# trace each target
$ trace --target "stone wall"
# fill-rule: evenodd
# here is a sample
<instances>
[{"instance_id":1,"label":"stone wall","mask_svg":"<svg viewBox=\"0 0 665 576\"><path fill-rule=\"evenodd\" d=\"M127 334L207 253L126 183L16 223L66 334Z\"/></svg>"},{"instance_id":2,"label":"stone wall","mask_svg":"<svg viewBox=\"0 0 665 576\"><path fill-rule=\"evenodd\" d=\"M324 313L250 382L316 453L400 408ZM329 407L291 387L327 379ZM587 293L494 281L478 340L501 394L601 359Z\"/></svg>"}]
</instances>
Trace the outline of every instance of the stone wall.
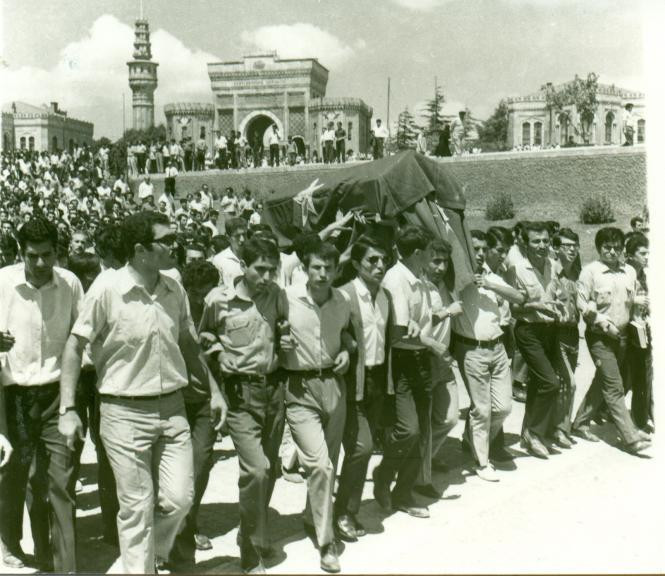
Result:
<instances>
[{"instance_id":1,"label":"stone wall","mask_svg":"<svg viewBox=\"0 0 665 576\"><path fill-rule=\"evenodd\" d=\"M469 215L483 215L488 198L505 191L511 195L517 211L516 217L525 219L534 218L562 219L578 213L584 198L600 192L610 197L616 216L630 217L640 212L646 198L646 156L644 148L597 147L533 152L483 154L474 156L440 159L452 172L465 189ZM269 196L271 190L277 191L290 188L295 192L302 190L318 175L329 170L337 170L337 166L307 166L271 168L247 171L215 171L181 174L177 180L177 196L192 192L205 183L214 191L222 192L226 186L232 186L237 192L246 186L261 198ZM163 188L163 177L154 177L156 193L160 195ZM136 189L138 180L131 185Z\"/></svg>"}]
</instances>

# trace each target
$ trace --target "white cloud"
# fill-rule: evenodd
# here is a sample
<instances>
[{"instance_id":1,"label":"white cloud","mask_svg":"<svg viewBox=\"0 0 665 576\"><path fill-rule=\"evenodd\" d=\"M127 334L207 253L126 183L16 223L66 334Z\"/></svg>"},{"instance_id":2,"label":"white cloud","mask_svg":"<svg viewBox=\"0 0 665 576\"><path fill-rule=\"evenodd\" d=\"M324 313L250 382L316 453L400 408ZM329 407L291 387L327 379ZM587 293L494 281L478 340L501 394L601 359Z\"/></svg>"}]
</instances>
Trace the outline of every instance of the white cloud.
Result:
<instances>
[{"instance_id":1,"label":"white cloud","mask_svg":"<svg viewBox=\"0 0 665 576\"><path fill-rule=\"evenodd\" d=\"M276 51L281 58L318 58L323 65L329 68L333 68L349 60L354 54L354 49L344 43L334 35L318 27L308 23L297 23L289 25L276 25L264 26L251 31L242 31L241 39L248 49L267 52ZM358 45L362 46L364 41L360 40Z\"/></svg>"},{"instance_id":2,"label":"white cloud","mask_svg":"<svg viewBox=\"0 0 665 576\"><path fill-rule=\"evenodd\" d=\"M17 69L5 68L0 71L1 101L22 100L36 105L55 100L72 116L95 122L95 135L120 136L122 131L122 94L125 94L128 127L130 122L131 92L128 83L127 61L132 59L134 33L133 27L110 15L101 15L92 25L85 37L69 44L62 50L57 63L50 69L25 66ZM153 60L158 61L158 86L155 94L157 123L163 121L162 105L167 102L186 99L211 100L210 84L206 66L207 62L217 60L214 56L205 52L188 48L180 40L162 28L151 33Z\"/></svg>"},{"instance_id":3,"label":"white cloud","mask_svg":"<svg viewBox=\"0 0 665 576\"><path fill-rule=\"evenodd\" d=\"M441 6L446 2L451 0L393 0L394 3L404 8L411 10L417 11L421 11L425 12Z\"/></svg>"}]
</instances>

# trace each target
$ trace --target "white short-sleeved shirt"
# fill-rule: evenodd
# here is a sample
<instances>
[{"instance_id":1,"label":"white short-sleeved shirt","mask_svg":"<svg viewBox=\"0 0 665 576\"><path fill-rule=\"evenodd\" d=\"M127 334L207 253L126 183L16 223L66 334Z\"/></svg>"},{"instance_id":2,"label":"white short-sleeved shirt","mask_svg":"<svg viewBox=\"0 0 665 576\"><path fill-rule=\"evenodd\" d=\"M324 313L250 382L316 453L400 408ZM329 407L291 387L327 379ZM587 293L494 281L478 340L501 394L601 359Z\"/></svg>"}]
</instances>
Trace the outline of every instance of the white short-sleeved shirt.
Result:
<instances>
[{"instance_id":1,"label":"white short-sleeved shirt","mask_svg":"<svg viewBox=\"0 0 665 576\"><path fill-rule=\"evenodd\" d=\"M195 334L185 290L180 283L162 272L154 293L150 294L138 283L136 272L129 265L116 270L108 270L100 274L93 283L86 295L78 318L71 332L91 343L92 358L98 373L98 388L100 393L121 396L148 396L168 393L187 386L188 380L185 362L179 347L179 336L188 329L195 338Z\"/></svg>"},{"instance_id":2,"label":"white short-sleeved shirt","mask_svg":"<svg viewBox=\"0 0 665 576\"><path fill-rule=\"evenodd\" d=\"M3 355L2 378L4 385L37 386L56 382L60 379L62 354L72 326L77 318L83 298L83 290L80 282L74 274L62 268L54 267L52 280L39 288L35 287L26 280L24 262L0 268L0 331L9 331L15 338L15 345Z\"/></svg>"},{"instance_id":3,"label":"white short-sleeved shirt","mask_svg":"<svg viewBox=\"0 0 665 576\"><path fill-rule=\"evenodd\" d=\"M415 276L402 262L398 262L388 270L383 280L382 285L390 294L392 300L394 313L393 322L396 326L407 327L410 321L414 321L423 330L431 321L431 304L429 298L429 290L423 281ZM425 346L401 341L394 341L393 348L416 349L423 349Z\"/></svg>"}]
</instances>

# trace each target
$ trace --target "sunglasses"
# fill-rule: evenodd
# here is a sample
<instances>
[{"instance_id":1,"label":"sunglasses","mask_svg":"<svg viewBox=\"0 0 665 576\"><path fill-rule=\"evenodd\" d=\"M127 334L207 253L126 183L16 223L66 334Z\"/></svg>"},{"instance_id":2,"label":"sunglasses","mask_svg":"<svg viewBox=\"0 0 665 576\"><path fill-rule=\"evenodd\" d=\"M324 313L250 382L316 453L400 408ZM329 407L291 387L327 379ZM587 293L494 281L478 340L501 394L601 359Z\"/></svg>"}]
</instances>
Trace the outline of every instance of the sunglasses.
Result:
<instances>
[{"instance_id":1,"label":"sunglasses","mask_svg":"<svg viewBox=\"0 0 665 576\"><path fill-rule=\"evenodd\" d=\"M177 234L168 234L166 235L155 239L150 243L155 244L161 244L165 246L173 246L177 239Z\"/></svg>"}]
</instances>

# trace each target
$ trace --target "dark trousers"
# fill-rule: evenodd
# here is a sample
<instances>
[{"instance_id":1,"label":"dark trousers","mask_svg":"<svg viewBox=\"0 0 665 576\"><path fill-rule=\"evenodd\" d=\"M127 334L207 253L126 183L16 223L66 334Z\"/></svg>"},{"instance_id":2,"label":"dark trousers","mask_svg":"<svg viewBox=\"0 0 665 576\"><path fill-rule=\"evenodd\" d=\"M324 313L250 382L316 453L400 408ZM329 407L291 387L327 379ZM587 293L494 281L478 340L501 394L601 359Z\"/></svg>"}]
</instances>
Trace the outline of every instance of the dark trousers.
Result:
<instances>
[{"instance_id":1,"label":"dark trousers","mask_svg":"<svg viewBox=\"0 0 665 576\"><path fill-rule=\"evenodd\" d=\"M571 433L573 404L576 390L575 377L575 371L577 366L579 351L579 330L577 325L571 326L559 326L558 331L559 332L558 339L564 365L569 377L562 379L557 400L554 425L556 430L560 430L567 434Z\"/></svg>"},{"instance_id":2,"label":"dark trousers","mask_svg":"<svg viewBox=\"0 0 665 576\"><path fill-rule=\"evenodd\" d=\"M562 379L568 378L563 362L559 345L557 326L553 323L539 323L517 322L515 328L515 335L517 346L529 369L529 381L527 389L527 398L525 407L524 428L530 432L542 438L547 437L552 430L555 422L556 407Z\"/></svg>"},{"instance_id":3,"label":"dark trousers","mask_svg":"<svg viewBox=\"0 0 665 576\"><path fill-rule=\"evenodd\" d=\"M197 519L200 504L208 484L210 472L213 464L213 450L216 437L216 433L212 425L210 406L208 398L204 398L200 401L192 402L185 401L186 416L190 428L193 453L194 475L194 494L192 506L186 517L184 526L176 538L172 557L177 560L194 561L195 549L194 537L198 530Z\"/></svg>"},{"instance_id":4,"label":"dark trousers","mask_svg":"<svg viewBox=\"0 0 665 576\"><path fill-rule=\"evenodd\" d=\"M330 163L334 162L335 158L335 145L334 141L330 140L326 140L324 143L323 155L324 159L324 163Z\"/></svg>"},{"instance_id":5,"label":"dark trousers","mask_svg":"<svg viewBox=\"0 0 665 576\"><path fill-rule=\"evenodd\" d=\"M227 421L231 438L237 451L240 470L238 485L239 491L241 561L247 562L246 553L247 549L256 554L259 548L270 547L268 532L268 515L269 505L278 471L278 453L284 427L284 383L278 376L271 376L263 379L236 377L226 378L224 383L229 406Z\"/></svg>"},{"instance_id":6,"label":"dark trousers","mask_svg":"<svg viewBox=\"0 0 665 576\"><path fill-rule=\"evenodd\" d=\"M392 493L393 505L413 505L415 501L413 488L421 468L422 456L419 443L421 434L429 434L432 391L431 359L428 351L419 351L392 349L392 372L395 389L395 421L387 437L383 458L378 467L378 477L384 481L391 482L397 476L396 484Z\"/></svg>"},{"instance_id":7,"label":"dark trousers","mask_svg":"<svg viewBox=\"0 0 665 576\"><path fill-rule=\"evenodd\" d=\"M335 501L335 512L337 516L347 514L356 515L359 511L365 479L374 445L384 426L384 401L386 389L386 373L385 364L365 369L364 399L357 401L350 388L347 395L347 412L343 438L344 458Z\"/></svg>"},{"instance_id":8,"label":"dark trousers","mask_svg":"<svg viewBox=\"0 0 665 576\"><path fill-rule=\"evenodd\" d=\"M97 471L98 489L102 518L104 536L108 541L117 542L117 516L119 507L114 476L104 447L99 434L100 425L99 398L96 388L97 379L95 369L84 369L81 373L76 396L77 411L82 422L84 433L89 432L96 451L98 467ZM82 453L83 443L77 445L74 462L74 478L79 479L81 451Z\"/></svg>"},{"instance_id":9,"label":"dark trousers","mask_svg":"<svg viewBox=\"0 0 665 576\"><path fill-rule=\"evenodd\" d=\"M345 147L345 140L336 140L336 159L338 163L344 163L346 158Z\"/></svg>"},{"instance_id":10,"label":"dark trousers","mask_svg":"<svg viewBox=\"0 0 665 576\"><path fill-rule=\"evenodd\" d=\"M578 409L573 426L577 428L588 425L604 401L615 424L625 444L631 444L639 439L636 427L632 420L625 403L624 384L627 364L625 360L626 347L624 342L588 330L585 336L591 357L596 367L596 371L591 385Z\"/></svg>"},{"instance_id":11,"label":"dark trousers","mask_svg":"<svg viewBox=\"0 0 665 576\"><path fill-rule=\"evenodd\" d=\"M225 149L218 149L218 154L216 160L216 165L218 169L227 169L228 165L227 150Z\"/></svg>"},{"instance_id":12,"label":"dark trousers","mask_svg":"<svg viewBox=\"0 0 665 576\"><path fill-rule=\"evenodd\" d=\"M271 144L269 148L270 154L270 166L279 166L280 159L279 144Z\"/></svg>"},{"instance_id":13,"label":"dark trousers","mask_svg":"<svg viewBox=\"0 0 665 576\"><path fill-rule=\"evenodd\" d=\"M11 386L5 387L5 397L9 440L14 450L9 462L0 472L0 534L5 545L12 551L19 551L22 528L22 515L31 463L36 458L35 480L32 484L33 490L39 492L42 487L46 494L37 493L33 495L37 502L49 501L50 535L52 543L54 568L56 572L76 572L74 467L74 453L67 447L65 439L58 431L59 383L27 387Z\"/></svg>"},{"instance_id":14,"label":"dark trousers","mask_svg":"<svg viewBox=\"0 0 665 576\"><path fill-rule=\"evenodd\" d=\"M645 428L648 422L654 419L654 408L652 388L653 375L652 356L652 350L650 345L644 349L637 346L629 345L627 352L628 368L632 391L631 412L632 417L636 425L640 428Z\"/></svg>"}]
</instances>

